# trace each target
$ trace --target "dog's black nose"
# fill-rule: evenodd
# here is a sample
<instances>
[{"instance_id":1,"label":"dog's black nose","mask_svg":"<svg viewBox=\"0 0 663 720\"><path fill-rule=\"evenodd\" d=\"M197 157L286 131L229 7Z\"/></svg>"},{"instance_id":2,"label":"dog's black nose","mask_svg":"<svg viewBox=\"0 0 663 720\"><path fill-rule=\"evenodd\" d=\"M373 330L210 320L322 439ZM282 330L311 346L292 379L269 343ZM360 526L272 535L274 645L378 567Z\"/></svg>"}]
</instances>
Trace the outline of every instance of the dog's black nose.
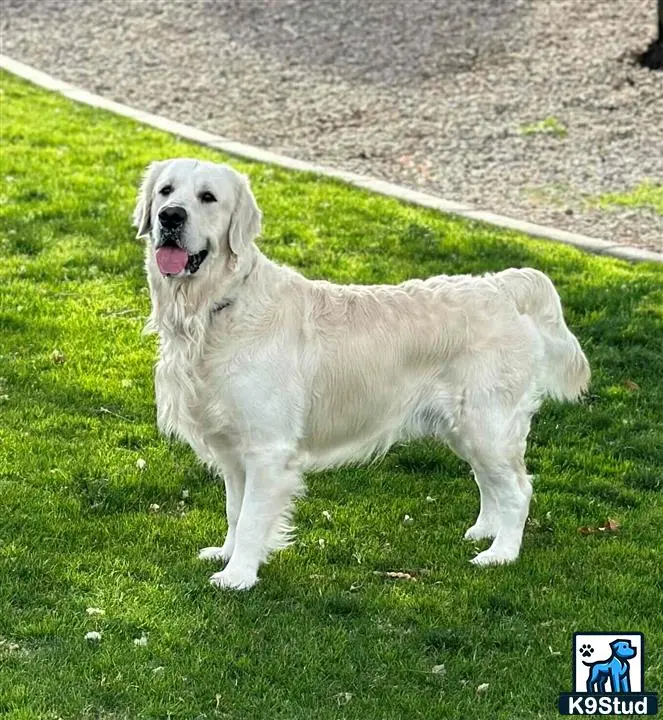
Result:
<instances>
[{"instance_id":1,"label":"dog's black nose","mask_svg":"<svg viewBox=\"0 0 663 720\"><path fill-rule=\"evenodd\" d=\"M171 206L165 208L160 211L158 216L161 224L164 228L173 229L183 225L187 218L187 213L184 208L177 206Z\"/></svg>"}]
</instances>

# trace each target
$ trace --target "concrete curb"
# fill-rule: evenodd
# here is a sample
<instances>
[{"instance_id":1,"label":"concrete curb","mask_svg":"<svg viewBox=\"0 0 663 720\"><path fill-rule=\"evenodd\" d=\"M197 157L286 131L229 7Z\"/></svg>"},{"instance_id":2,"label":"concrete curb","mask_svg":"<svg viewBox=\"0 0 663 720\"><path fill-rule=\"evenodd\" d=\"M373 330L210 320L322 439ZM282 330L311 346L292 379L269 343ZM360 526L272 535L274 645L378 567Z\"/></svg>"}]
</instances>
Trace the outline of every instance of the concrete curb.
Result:
<instances>
[{"instance_id":1,"label":"concrete curb","mask_svg":"<svg viewBox=\"0 0 663 720\"><path fill-rule=\"evenodd\" d=\"M112 101L69 84L0 53L0 68L51 91L57 92L74 101L118 114L193 142L219 150L230 155L298 171L308 172L335 179L360 188L409 203L516 231L545 240L570 245L591 253L632 261L650 261L663 263L663 254L631 246L612 243L607 241L532 223L473 208L467 204L446 200L430 194L414 190L392 183L354 173L295 159L242 143Z\"/></svg>"}]
</instances>

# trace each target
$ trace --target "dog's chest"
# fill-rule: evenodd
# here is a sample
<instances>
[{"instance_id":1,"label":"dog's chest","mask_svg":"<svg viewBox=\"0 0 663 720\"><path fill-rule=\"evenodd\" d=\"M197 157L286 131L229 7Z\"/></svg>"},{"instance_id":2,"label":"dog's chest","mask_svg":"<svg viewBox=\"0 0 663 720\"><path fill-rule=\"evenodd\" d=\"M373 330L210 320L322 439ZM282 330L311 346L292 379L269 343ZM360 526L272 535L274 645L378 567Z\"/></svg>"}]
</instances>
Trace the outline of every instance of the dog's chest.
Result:
<instances>
[{"instance_id":1,"label":"dog's chest","mask_svg":"<svg viewBox=\"0 0 663 720\"><path fill-rule=\"evenodd\" d=\"M192 446L199 455L205 456L207 443L206 430L213 426L216 434L223 432L224 426L222 409L224 404L222 396L209 374L209 366L204 360L202 349L182 339L162 338L160 356L155 373L155 386L157 409L157 423L161 431L167 435L175 435ZM215 412L216 416L214 424L210 425L209 418L211 412Z\"/></svg>"}]
</instances>

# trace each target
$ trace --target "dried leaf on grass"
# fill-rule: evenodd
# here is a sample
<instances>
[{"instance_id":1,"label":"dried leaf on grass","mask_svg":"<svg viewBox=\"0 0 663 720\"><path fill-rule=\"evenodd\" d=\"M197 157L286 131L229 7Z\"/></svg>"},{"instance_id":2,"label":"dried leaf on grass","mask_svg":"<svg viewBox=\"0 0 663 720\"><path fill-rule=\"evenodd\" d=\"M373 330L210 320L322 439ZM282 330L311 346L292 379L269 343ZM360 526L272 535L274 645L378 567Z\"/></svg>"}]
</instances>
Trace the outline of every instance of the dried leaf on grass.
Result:
<instances>
[{"instance_id":1,"label":"dried leaf on grass","mask_svg":"<svg viewBox=\"0 0 663 720\"><path fill-rule=\"evenodd\" d=\"M387 571L378 571L374 571L374 575L385 577L391 579L395 579L412 581L416 581L416 577L407 572Z\"/></svg>"},{"instance_id":2,"label":"dried leaf on grass","mask_svg":"<svg viewBox=\"0 0 663 720\"><path fill-rule=\"evenodd\" d=\"M620 528L620 524L614 519L608 518L605 525L599 527L599 531L606 532L617 532Z\"/></svg>"},{"instance_id":3,"label":"dried leaf on grass","mask_svg":"<svg viewBox=\"0 0 663 720\"><path fill-rule=\"evenodd\" d=\"M578 528L579 534L584 536L593 534L604 533L617 533L621 527L619 522L612 518L608 518L604 525L601 525L597 527L586 526Z\"/></svg>"}]
</instances>

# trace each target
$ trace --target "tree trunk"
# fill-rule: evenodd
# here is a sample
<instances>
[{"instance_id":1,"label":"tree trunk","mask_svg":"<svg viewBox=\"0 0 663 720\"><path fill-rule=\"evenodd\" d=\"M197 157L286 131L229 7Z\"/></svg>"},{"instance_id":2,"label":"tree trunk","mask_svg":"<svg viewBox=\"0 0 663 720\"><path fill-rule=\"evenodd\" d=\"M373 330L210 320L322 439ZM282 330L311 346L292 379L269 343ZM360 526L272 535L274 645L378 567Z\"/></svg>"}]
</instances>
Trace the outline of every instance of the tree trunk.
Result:
<instances>
[{"instance_id":1,"label":"tree trunk","mask_svg":"<svg viewBox=\"0 0 663 720\"><path fill-rule=\"evenodd\" d=\"M657 38L651 42L647 49L637 57L638 61L643 66L653 70L663 70L663 0L657 0L657 13L658 17L657 30Z\"/></svg>"}]
</instances>

